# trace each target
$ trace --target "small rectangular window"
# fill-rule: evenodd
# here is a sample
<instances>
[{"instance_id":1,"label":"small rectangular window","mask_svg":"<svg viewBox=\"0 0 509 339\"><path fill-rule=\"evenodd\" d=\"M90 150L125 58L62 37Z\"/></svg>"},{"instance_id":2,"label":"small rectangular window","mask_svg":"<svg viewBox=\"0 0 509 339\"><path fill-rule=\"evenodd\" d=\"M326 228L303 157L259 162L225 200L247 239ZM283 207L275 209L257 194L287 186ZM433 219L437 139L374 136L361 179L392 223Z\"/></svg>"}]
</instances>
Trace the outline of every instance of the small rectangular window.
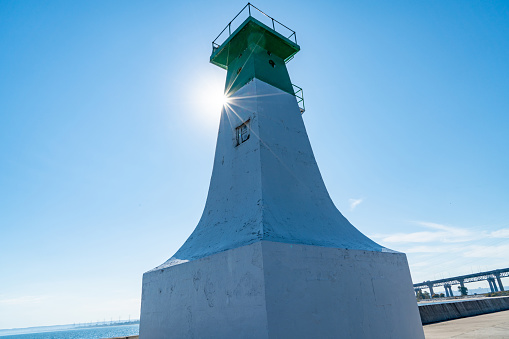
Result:
<instances>
[{"instance_id":1,"label":"small rectangular window","mask_svg":"<svg viewBox=\"0 0 509 339\"><path fill-rule=\"evenodd\" d=\"M249 119L241 125L236 128L236 136L237 146L244 142L248 140L250 136L250 129L249 122L250 124L250 119Z\"/></svg>"}]
</instances>

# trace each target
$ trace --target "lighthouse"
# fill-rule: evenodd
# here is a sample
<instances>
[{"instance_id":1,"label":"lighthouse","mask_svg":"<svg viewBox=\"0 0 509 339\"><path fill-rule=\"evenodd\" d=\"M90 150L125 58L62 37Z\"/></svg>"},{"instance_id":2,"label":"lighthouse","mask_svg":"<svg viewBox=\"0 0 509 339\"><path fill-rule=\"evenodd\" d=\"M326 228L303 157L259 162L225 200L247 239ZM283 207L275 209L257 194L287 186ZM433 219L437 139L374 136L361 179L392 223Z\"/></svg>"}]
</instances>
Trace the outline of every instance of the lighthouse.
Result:
<instances>
[{"instance_id":1,"label":"lighthouse","mask_svg":"<svg viewBox=\"0 0 509 339\"><path fill-rule=\"evenodd\" d=\"M294 32L248 3L241 12L249 15L236 29L230 22L222 32L228 36L222 43L214 42L209 62L227 71L225 89L228 102L222 109L213 168L207 199L201 219L191 235L178 251L163 264L144 274L139 338L424 338L405 254L387 249L362 234L336 208L328 193L315 160L302 117L304 109L289 76L286 65L300 49ZM254 13L262 13L268 24L255 18Z\"/></svg>"}]
</instances>

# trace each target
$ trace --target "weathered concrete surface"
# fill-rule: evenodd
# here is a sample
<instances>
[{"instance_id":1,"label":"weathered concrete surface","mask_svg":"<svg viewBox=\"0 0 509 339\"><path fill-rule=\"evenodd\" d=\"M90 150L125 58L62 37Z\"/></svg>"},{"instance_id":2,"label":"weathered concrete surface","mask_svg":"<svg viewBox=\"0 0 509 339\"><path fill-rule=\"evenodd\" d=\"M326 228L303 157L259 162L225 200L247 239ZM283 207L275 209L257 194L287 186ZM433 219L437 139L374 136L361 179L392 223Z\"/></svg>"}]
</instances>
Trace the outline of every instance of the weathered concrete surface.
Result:
<instances>
[{"instance_id":1,"label":"weathered concrete surface","mask_svg":"<svg viewBox=\"0 0 509 339\"><path fill-rule=\"evenodd\" d=\"M217 253L263 240L330 247L384 252L389 250L371 240L354 227L337 209L331 199L324 184L311 147L297 102L294 96L255 78L230 97L230 102L222 111L212 175L207 200L201 219L192 234L178 251L158 269L205 257ZM249 120L250 138L245 142L237 146L235 128Z\"/></svg>"},{"instance_id":2,"label":"weathered concrete surface","mask_svg":"<svg viewBox=\"0 0 509 339\"><path fill-rule=\"evenodd\" d=\"M314 157L297 102L294 96L255 78L236 92L222 113L212 176L205 209L196 229L180 249L164 264L144 274L139 338L357 338L424 338L405 254L390 250L376 243L357 230L337 209L329 196ZM238 144L237 128L249 121L250 136L245 142Z\"/></svg>"},{"instance_id":3,"label":"weathered concrete surface","mask_svg":"<svg viewBox=\"0 0 509 339\"><path fill-rule=\"evenodd\" d=\"M509 297L494 297L492 298L487 298L454 302L448 303L441 303L419 306L419 311L421 318L422 324L427 324L460 318L473 316L505 310L509 310Z\"/></svg>"},{"instance_id":4,"label":"weathered concrete surface","mask_svg":"<svg viewBox=\"0 0 509 339\"><path fill-rule=\"evenodd\" d=\"M406 257L403 253L384 253L371 251L353 250L269 242L263 242L266 305L269 329L269 338L346 338L366 339L377 338L424 338L416 305Z\"/></svg>"},{"instance_id":5,"label":"weathered concrete surface","mask_svg":"<svg viewBox=\"0 0 509 339\"><path fill-rule=\"evenodd\" d=\"M145 273L143 278L142 301L140 324L140 339L164 338L268 338L263 267L262 247L260 242L254 244L227 251L186 263Z\"/></svg>"},{"instance_id":6,"label":"weathered concrete surface","mask_svg":"<svg viewBox=\"0 0 509 339\"><path fill-rule=\"evenodd\" d=\"M423 338L423 334L405 254L389 253L261 241L253 244L233 249L182 264L146 273L144 277L140 329L140 339L160 338L346 338L366 339L377 338Z\"/></svg>"},{"instance_id":7,"label":"weathered concrete surface","mask_svg":"<svg viewBox=\"0 0 509 339\"><path fill-rule=\"evenodd\" d=\"M499 339L505 339L509 338L509 311L502 311L500 312L487 314L465 318L452 320L423 326L426 339L446 339L450 338L465 339L482 339L486 338Z\"/></svg>"}]
</instances>

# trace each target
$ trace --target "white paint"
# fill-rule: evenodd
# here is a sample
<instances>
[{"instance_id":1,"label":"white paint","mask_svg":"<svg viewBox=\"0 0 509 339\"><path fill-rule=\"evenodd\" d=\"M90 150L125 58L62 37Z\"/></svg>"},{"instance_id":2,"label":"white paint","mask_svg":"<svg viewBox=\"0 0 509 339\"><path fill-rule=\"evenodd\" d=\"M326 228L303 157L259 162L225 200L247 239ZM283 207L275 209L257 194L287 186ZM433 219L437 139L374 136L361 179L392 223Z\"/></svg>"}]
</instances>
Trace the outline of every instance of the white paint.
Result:
<instances>
[{"instance_id":1,"label":"white paint","mask_svg":"<svg viewBox=\"0 0 509 339\"><path fill-rule=\"evenodd\" d=\"M239 90L230 99L232 110L223 108L211 181L205 209L197 228L175 255L162 265L144 274L140 332L140 338L377 338L424 338L405 255L382 247L362 234L336 209L327 192L313 154L295 97L255 78ZM250 139L237 146L236 128L250 119Z\"/></svg>"},{"instance_id":2,"label":"white paint","mask_svg":"<svg viewBox=\"0 0 509 339\"><path fill-rule=\"evenodd\" d=\"M342 338L348 339L395 338L424 338L405 254L343 249L262 241L250 245L226 251L184 264L146 273L144 277L140 331L140 338Z\"/></svg>"},{"instance_id":3,"label":"white paint","mask_svg":"<svg viewBox=\"0 0 509 339\"><path fill-rule=\"evenodd\" d=\"M263 274L263 260L261 252L261 243L258 242L250 246L246 246L164 269L145 273L143 281L142 307L140 322L140 338L144 339L159 338L163 339L170 338L267 338L267 320L265 306L265 288Z\"/></svg>"},{"instance_id":4,"label":"white paint","mask_svg":"<svg viewBox=\"0 0 509 339\"><path fill-rule=\"evenodd\" d=\"M195 259L262 240L341 248L380 251L385 249L360 233L337 209L329 196L316 163L297 102L295 97L255 78L239 90L230 99L231 109L223 109L221 119L212 176L206 205L202 216L195 230L178 252L158 269ZM251 134L249 140L236 147L235 129L250 118Z\"/></svg>"}]
</instances>

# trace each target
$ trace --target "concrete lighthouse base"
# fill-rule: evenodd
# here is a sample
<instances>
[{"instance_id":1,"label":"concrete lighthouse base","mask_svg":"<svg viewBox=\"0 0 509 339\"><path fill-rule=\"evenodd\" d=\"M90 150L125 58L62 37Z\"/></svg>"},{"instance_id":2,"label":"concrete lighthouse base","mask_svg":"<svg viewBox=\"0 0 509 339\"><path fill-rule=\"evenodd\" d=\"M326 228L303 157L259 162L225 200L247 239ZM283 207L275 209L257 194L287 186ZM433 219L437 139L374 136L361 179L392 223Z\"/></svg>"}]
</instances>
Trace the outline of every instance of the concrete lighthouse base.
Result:
<instances>
[{"instance_id":1,"label":"concrete lighthouse base","mask_svg":"<svg viewBox=\"0 0 509 339\"><path fill-rule=\"evenodd\" d=\"M249 245L229 250L185 263L144 273L140 333L140 339L159 338L396 338L424 338L423 332L405 254L343 249L263 241L259 241Z\"/></svg>"}]
</instances>

